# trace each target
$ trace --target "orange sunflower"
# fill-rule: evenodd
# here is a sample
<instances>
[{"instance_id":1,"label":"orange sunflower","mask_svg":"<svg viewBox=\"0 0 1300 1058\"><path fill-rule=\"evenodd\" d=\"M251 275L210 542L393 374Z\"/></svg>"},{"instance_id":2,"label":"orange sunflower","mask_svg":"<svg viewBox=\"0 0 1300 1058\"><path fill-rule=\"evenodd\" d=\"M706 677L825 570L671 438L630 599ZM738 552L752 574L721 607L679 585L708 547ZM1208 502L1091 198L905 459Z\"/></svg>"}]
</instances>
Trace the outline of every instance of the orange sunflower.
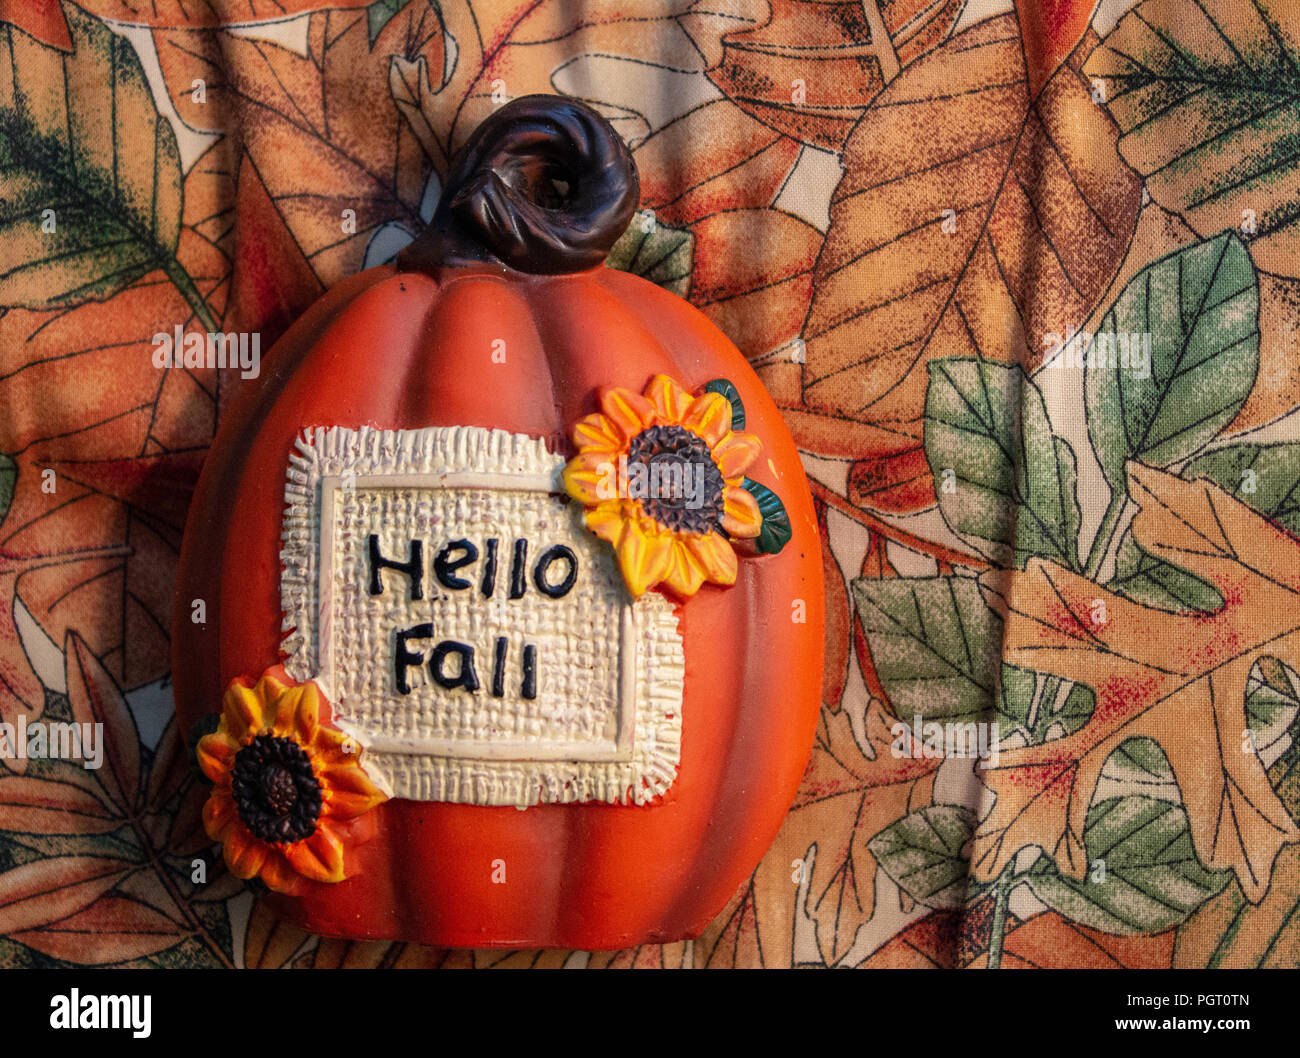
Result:
<instances>
[{"instance_id":1,"label":"orange sunflower","mask_svg":"<svg viewBox=\"0 0 1300 1058\"><path fill-rule=\"evenodd\" d=\"M757 538L763 521L757 501L746 488L744 473L758 456L762 444L754 434L734 432L732 403L721 393L709 391L696 396L667 375L656 375L641 394L616 387L601 393L601 411L578 420L571 435L579 453L564 468L563 479L568 494L588 507L585 517L587 528L613 545L629 592L636 598L660 583L684 598L695 594L705 582L729 586L735 582L738 564L732 540Z\"/></svg>"},{"instance_id":2,"label":"orange sunflower","mask_svg":"<svg viewBox=\"0 0 1300 1058\"><path fill-rule=\"evenodd\" d=\"M203 817L208 836L223 843L224 858L231 872L244 879L258 875L274 891L290 890L299 876L322 882L339 882L345 877L344 841L336 824L355 818L386 798L361 769L356 741L320 721L321 692L314 682L298 684L280 678L282 669L268 671L254 686L238 679L226 690L218 731L199 740L197 762L215 787L204 807Z\"/></svg>"}]
</instances>

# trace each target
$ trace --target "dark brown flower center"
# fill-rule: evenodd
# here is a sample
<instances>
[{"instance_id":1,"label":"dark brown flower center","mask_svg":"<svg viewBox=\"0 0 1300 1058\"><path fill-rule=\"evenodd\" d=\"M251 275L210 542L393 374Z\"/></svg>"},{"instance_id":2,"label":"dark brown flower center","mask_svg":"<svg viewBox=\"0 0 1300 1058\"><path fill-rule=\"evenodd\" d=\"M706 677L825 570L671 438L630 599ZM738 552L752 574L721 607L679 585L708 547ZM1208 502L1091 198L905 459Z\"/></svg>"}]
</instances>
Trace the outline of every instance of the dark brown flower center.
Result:
<instances>
[{"instance_id":1,"label":"dark brown flower center","mask_svg":"<svg viewBox=\"0 0 1300 1058\"><path fill-rule=\"evenodd\" d=\"M232 774L232 794L240 818L255 837L270 843L291 843L309 837L316 829L322 806L322 791L309 758L300 745L292 739L262 734L236 754Z\"/></svg>"},{"instance_id":2,"label":"dark brown flower center","mask_svg":"<svg viewBox=\"0 0 1300 1058\"><path fill-rule=\"evenodd\" d=\"M662 525L674 531L699 533L719 531L723 510L724 481L706 442L696 434L678 425L657 425L645 429L630 441L627 455L629 496L639 500L645 512Z\"/></svg>"}]
</instances>

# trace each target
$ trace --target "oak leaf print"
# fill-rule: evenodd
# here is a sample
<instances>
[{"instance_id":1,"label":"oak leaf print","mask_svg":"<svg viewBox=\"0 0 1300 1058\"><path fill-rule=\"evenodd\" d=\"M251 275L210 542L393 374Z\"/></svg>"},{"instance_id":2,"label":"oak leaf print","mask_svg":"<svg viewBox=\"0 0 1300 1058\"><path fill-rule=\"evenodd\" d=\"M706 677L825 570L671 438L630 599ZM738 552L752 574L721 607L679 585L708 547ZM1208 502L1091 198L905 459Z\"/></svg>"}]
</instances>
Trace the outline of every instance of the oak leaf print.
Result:
<instances>
[{"instance_id":1,"label":"oak leaf print","mask_svg":"<svg viewBox=\"0 0 1300 1058\"><path fill-rule=\"evenodd\" d=\"M1044 348L1045 336L1082 322L1110 281L1133 231L1140 201L1140 181L1117 159L1115 127L1093 98L1079 67L1098 39L1089 32L1034 99L1029 94L1017 20L1008 14L978 23L909 67L876 99L844 146L845 175L832 199L831 227L814 275L815 295L804 328L803 399L809 409L842 420L855 457L876 457L920 449L928 360L936 356L968 356L1032 365ZM888 491L868 494L889 502Z\"/></svg>"},{"instance_id":2,"label":"oak leaf print","mask_svg":"<svg viewBox=\"0 0 1300 1058\"><path fill-rule=\"evenodd\" d=\"M1258 902L1267 892L1274 861L1284 844L1300 841L1300 830L1275 792L1257 752L1243 749L1246 692L1253 666L1263 655L1300 667L1300 542L1210 481L1189 481L1133 462L1128 471L1130 494L1140 507L1131 529L1142 550L1188 571L1215 587L1226 602L1215 612L1178 615L1133 603L1054 563L1032 558L1023 572L980 578L989 601L1005 614L1004 660L1094 687L1098 700L1092 720L1077 732L1045 744L1008 751L980 774L997 799L976 832L971 872L979 881L995 878L1022 847L1037 846L1054 855L1061 871L1080 879L1087 866L1083 832L1098 777L1110 753L1130 737L1145 736L1159 742L1182 793L1197 857L1209 870L1231 868L1248 899Z\"/></svg>"}]
</instances>

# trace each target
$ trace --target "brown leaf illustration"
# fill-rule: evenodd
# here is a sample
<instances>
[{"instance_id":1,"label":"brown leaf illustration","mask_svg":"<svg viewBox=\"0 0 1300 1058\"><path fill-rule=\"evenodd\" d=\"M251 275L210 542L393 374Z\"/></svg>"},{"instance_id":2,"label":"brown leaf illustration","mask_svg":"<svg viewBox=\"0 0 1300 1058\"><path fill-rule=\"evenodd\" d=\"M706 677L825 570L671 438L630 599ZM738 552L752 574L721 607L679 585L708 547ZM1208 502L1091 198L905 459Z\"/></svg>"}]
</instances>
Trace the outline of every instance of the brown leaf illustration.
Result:
<instances>
[{"instance_id":1,"label":"brown leaf illustration","mask_svg":"<svg viewBox=\"0 0 1300 1058\"><path fill-rule=\"evenodd\" d=\"M838 151L865 107L907 64L946 38L962 9L961 0L832 0L823 3L806 0L770 0L771 16L764 24L723 36L723 62L709 73L710 79L737 104L761 122L793 138L825 150Z\"/></svg>"},{"instance_id":2,"label":"brown leaf illustration","mask_svg":"<svg viewBox=\"0 0 1300 1058\"><path fill-rule=\"evenodd\" d=\"M77 723L102 724L104 764L96 774L108 797L125 812L133 813L139 793L140 771L140 742L133 716L115 681L77 633L70 632L64 645L69 699L74 719Z\"/></svg>"},{"instance_id":3,"label":"brown leaf illustration","mask_svg":"<svg viewBox=\"0 0 1300 1058\"><path fill-rule=\"evenodd\" d=\"M690 298L749 358L779 347L796 337L812 296L812 269L822 244L822 234L806 222L773 208L728 210L711 214L694 223L695 263L691 278Z\"/></svg>"},{"instance_id":4,"label":"brown leaf illustration","mask_svg":"<svg viewBox=\"0 0 1300 1058\"><path fill-rule=\"evenodd\" d=\"M161 488L176 484L175 473L90 478L94 467L185 446L206 445L215 426L216 374L205 369L160 370L152 364L154 334L201 329L188 302L162 273L152 273L108 300L60 310L11 310L0 315L0 427L0 450L15 457L19 472L0 547L16 554L52 556L41 568L23 576L19 587L23 603L56 643L75 627L129 688L154 680L168 669L166 627L179 530L199 460L189 463L190 480L180 483L182 518L169 535L148 510ZM230 264L213 244L185 226L177 255L215 312L223 303L222 277ZM46 470L54 470L52 493ZM74 463L86 473L70 473Z\"/></svg>"},{"instance_id":5,"label":"brown leaf illustration","mask_svg":"<svg viewBox=\"0 0 1300 1058\"><path fill-rule=\"evenodd\" d=\"M97 965L122 962L155 954L179 943L186 935L183 929L164 915L145 903L111 894L101 897L85 909L41 928L14 933L14 939L45 954L81 965Z\"/></svg>"},{"instance_id":6,"label":"brown leaf illustration","mask_svg":"<svg viewBox=\"0 0 1300 1058\"><path fill-rule=\"evenodd\" d=\"M44 858L0 873L0 935L11 934L42 926L80 911L116 885L135 865L123 860L102 857L69 855Z\"/></svg>"},{"instance_id":7,"label":"brown leaf illustration","mask_svg":"<svg viewBox=\"0 0 1300 1058\"><path fill-rule=\"evenodd\" d=\"M325 286L360 269L371 237L380 226L395 221L413 233L422 225L418 214L427 168L420 145L389 96L389 63L394 54L412 60L422 55L442 61L442 27L430 0L413 0L387 22L371 45L366 11L323 11L310 16L303 54L274 42L221 30L155 30L159 59L173 104L195 127L223 132L231 139L226 157L250 159L317 279ZM191 85L198 78L206 84L203 103L195 101Z\"/></svg>"},{"instance_id":8,"label":"brown leaf illustration","mask_svg":"<svg viewBox=\"0 0 1300 1058\"><path fill-rule=\"evenodd\" d=\"M831 711L838 711L849 670L849 646L853 627L852 610L845 578L838 561L831 549L827 523L828 509L824 502L815 501L821 547L826 608L826 647L822 691L822 702Z\"/></svg>"},{"instance_id":9,"label":"brown leaf illustration","mask_svg":"<svg viewBox=\"0 0 1300 1058\"><path fill-rule=\"evenodd\" d=\"M123 825L122 817L87 789L70 783L27 776L0 777L0 829L28 833L63 834L91 834L111 831Z\"/></svg>"},{"instance_id":10,"label":"brown leaf illustration","mask_svg":"<svg viewBox=\"0 0 1300 1058\"><path fill-rule=\"evenodd\" d=\"M1170 965L1174 942L1174 930L1147 936L1115 936L1069 921L1055 911L1048 911L1011 925L1005 934L1001 966L1007 969L1167 969ZM985 968L989 957L986 952L966 963L969 968Z\"/></svg>"},{"instance_id":11,"label":"brown leaf illustration","mask_svg":"<svg viewBox=\"0 0 1300 1058\"><path fill-rule=\"evenodd\" d=\"M804 327L803 398L809 410L842 420L843 448L863 459L893 456L919 449L928 359L932 356L974 355L1029 364L1041 353L1044 335L1084 320L1121 261L1137 216L1141 182L1118 159L1114 125L1092 98L1078 67L1097 41L1094 34L1084 39L1035 100L1029 98L1016 18L1007 14L982 21L911 65L873 103L845 145L845 174L832 203L830 231L814 275L815 296ZM861 496L888 509L890 502L912 507L913 493L874 485ZM902 478L915 480L916 458L896 468Z\"/></svg>"},{"instance_id":12,"label":"brown leaf illustration","mask_svg":"<svg viewBox=\"0 0 1300 1058\"><path fill-rule=\"evenodd\" d=\"M813 924L823 963L835 966L851 947L860 926L870 919L875 907L876 861L867 845L871 838L908 812L931 802L934 759L894 757L890 750L892 719L874 699L864 717L855 719L846 712L823 709L810 763L788 818L753 876L749 894L728 915L720 916L701 939L708 953L706 965L760 965L742 960L760 955L764 967L783 967L792 965L795 916L807 915ZM810 873L804 890L793 877L795 860ZM862 747L864 740L875 756L869 758ZM798 906L800 892L806 892L805 906Z\"/></svg>"},{"instance_id":13,"label":"brown leaf illustration","mask_svg":"<svg viewBox=\"0 0 1300 1058\"><path fill-rule=\"evenodd\" d=\"M746 883L708 927L697 941L695 966L704 969L757 968L766 966L759 943L756 916L756 900L753 881Z\"/></svg>"},{"instance_id":14,"label":"brown leaf illustration","mask_svg":"<svg viewBox=\"0 0 1300 1058\"><path fill-rule=\"evenodd\" d=\"M1087 866L1082 829L1101 768L1114 748L1130 737L1147 736L1160 743L1182 792L1196 853L1207 868L1232 868L1249 900L1257 902L1267 893L1273 863L1283 845L1300 840L1300 832L1274 791L1257 753L1241 749L1246 684L1254 662L1265 653L1300 668L1300 542L1208 480L1190 481L1133 463L1129 465L1129 492L1141 508L1131 524L1134 537L1146 552L1189 571L1217 588L1226 603L1215 613L1178 615L1133 603L1050 562L1035 559L1003 583L987 573L980 581L989 600L1005 614L1004 660L1094 687L1098 701L1091 720L1076 733L1041 745L1003 752L997 764L980 772L998 799L977 830L971 873L981 880L992 879L1022 846L1039 846L1054 855L1061 870L1081 878Z\"/></svg>"},{"instance_id":15,"label":"brown leaf illustration","mask_svg":"<svg viewBox=\"0 0 1300 1058\"><path fill-rule=\"evenodd\" d=\"M268 909L260 898L253 907L247 925L244 950L244 967L251 969L274 969L286 966L311 935L302 930L283 922Z\"/></svg>"}]
</instances>

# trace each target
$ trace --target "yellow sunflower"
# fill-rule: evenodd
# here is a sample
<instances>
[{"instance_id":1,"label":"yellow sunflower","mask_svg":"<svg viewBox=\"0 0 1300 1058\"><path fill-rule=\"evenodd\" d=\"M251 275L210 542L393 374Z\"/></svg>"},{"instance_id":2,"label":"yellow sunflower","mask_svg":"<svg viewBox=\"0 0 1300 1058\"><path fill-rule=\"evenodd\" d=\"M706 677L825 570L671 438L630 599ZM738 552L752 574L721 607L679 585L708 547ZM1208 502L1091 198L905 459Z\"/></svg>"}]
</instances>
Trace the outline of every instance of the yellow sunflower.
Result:
<instances>
[{"instance_id":1,"label":"yellow sunflower","mask_svg":"<svg viewBox=\"0 0 1300 1058\"><path fill-rule=\"evenodd\" d=\"M762 444L755 435L733 431L731 402L718 392L695 395L667 375L656 375L641 394L615 387L601 393L601 411L579 419L571 434L579 452L566 466L562 477L568 494L586 506L586 527L613 545L629 591L635 598L661 584L684 598L695 594L705 581L726 586L735 583L738 559L731 540L758 537L763 519L754 496L744 487L744 474L758 456Z\"/></svg>"},{"instance_id":2,"label":"yellow sunflower","mask_svg":"<svg viewBox=\"0 0 1300 1058\"><path fill-rule=\"evenodd\" d=\"M281 678L283 669L269 670L254 686L238 679L226 690L218 731L201 739L196 750L199 765L215 786L202 813L208 836L221 843L228 868L240 878L259 876L273 891L291 890L299 876L322 882L339 882L345 877L344 840L336 824L357 817L386 798L360 768L358 744L339 730L320 723L321 692L315 683L296 684Z\"/></svg>"}]
</instances>

